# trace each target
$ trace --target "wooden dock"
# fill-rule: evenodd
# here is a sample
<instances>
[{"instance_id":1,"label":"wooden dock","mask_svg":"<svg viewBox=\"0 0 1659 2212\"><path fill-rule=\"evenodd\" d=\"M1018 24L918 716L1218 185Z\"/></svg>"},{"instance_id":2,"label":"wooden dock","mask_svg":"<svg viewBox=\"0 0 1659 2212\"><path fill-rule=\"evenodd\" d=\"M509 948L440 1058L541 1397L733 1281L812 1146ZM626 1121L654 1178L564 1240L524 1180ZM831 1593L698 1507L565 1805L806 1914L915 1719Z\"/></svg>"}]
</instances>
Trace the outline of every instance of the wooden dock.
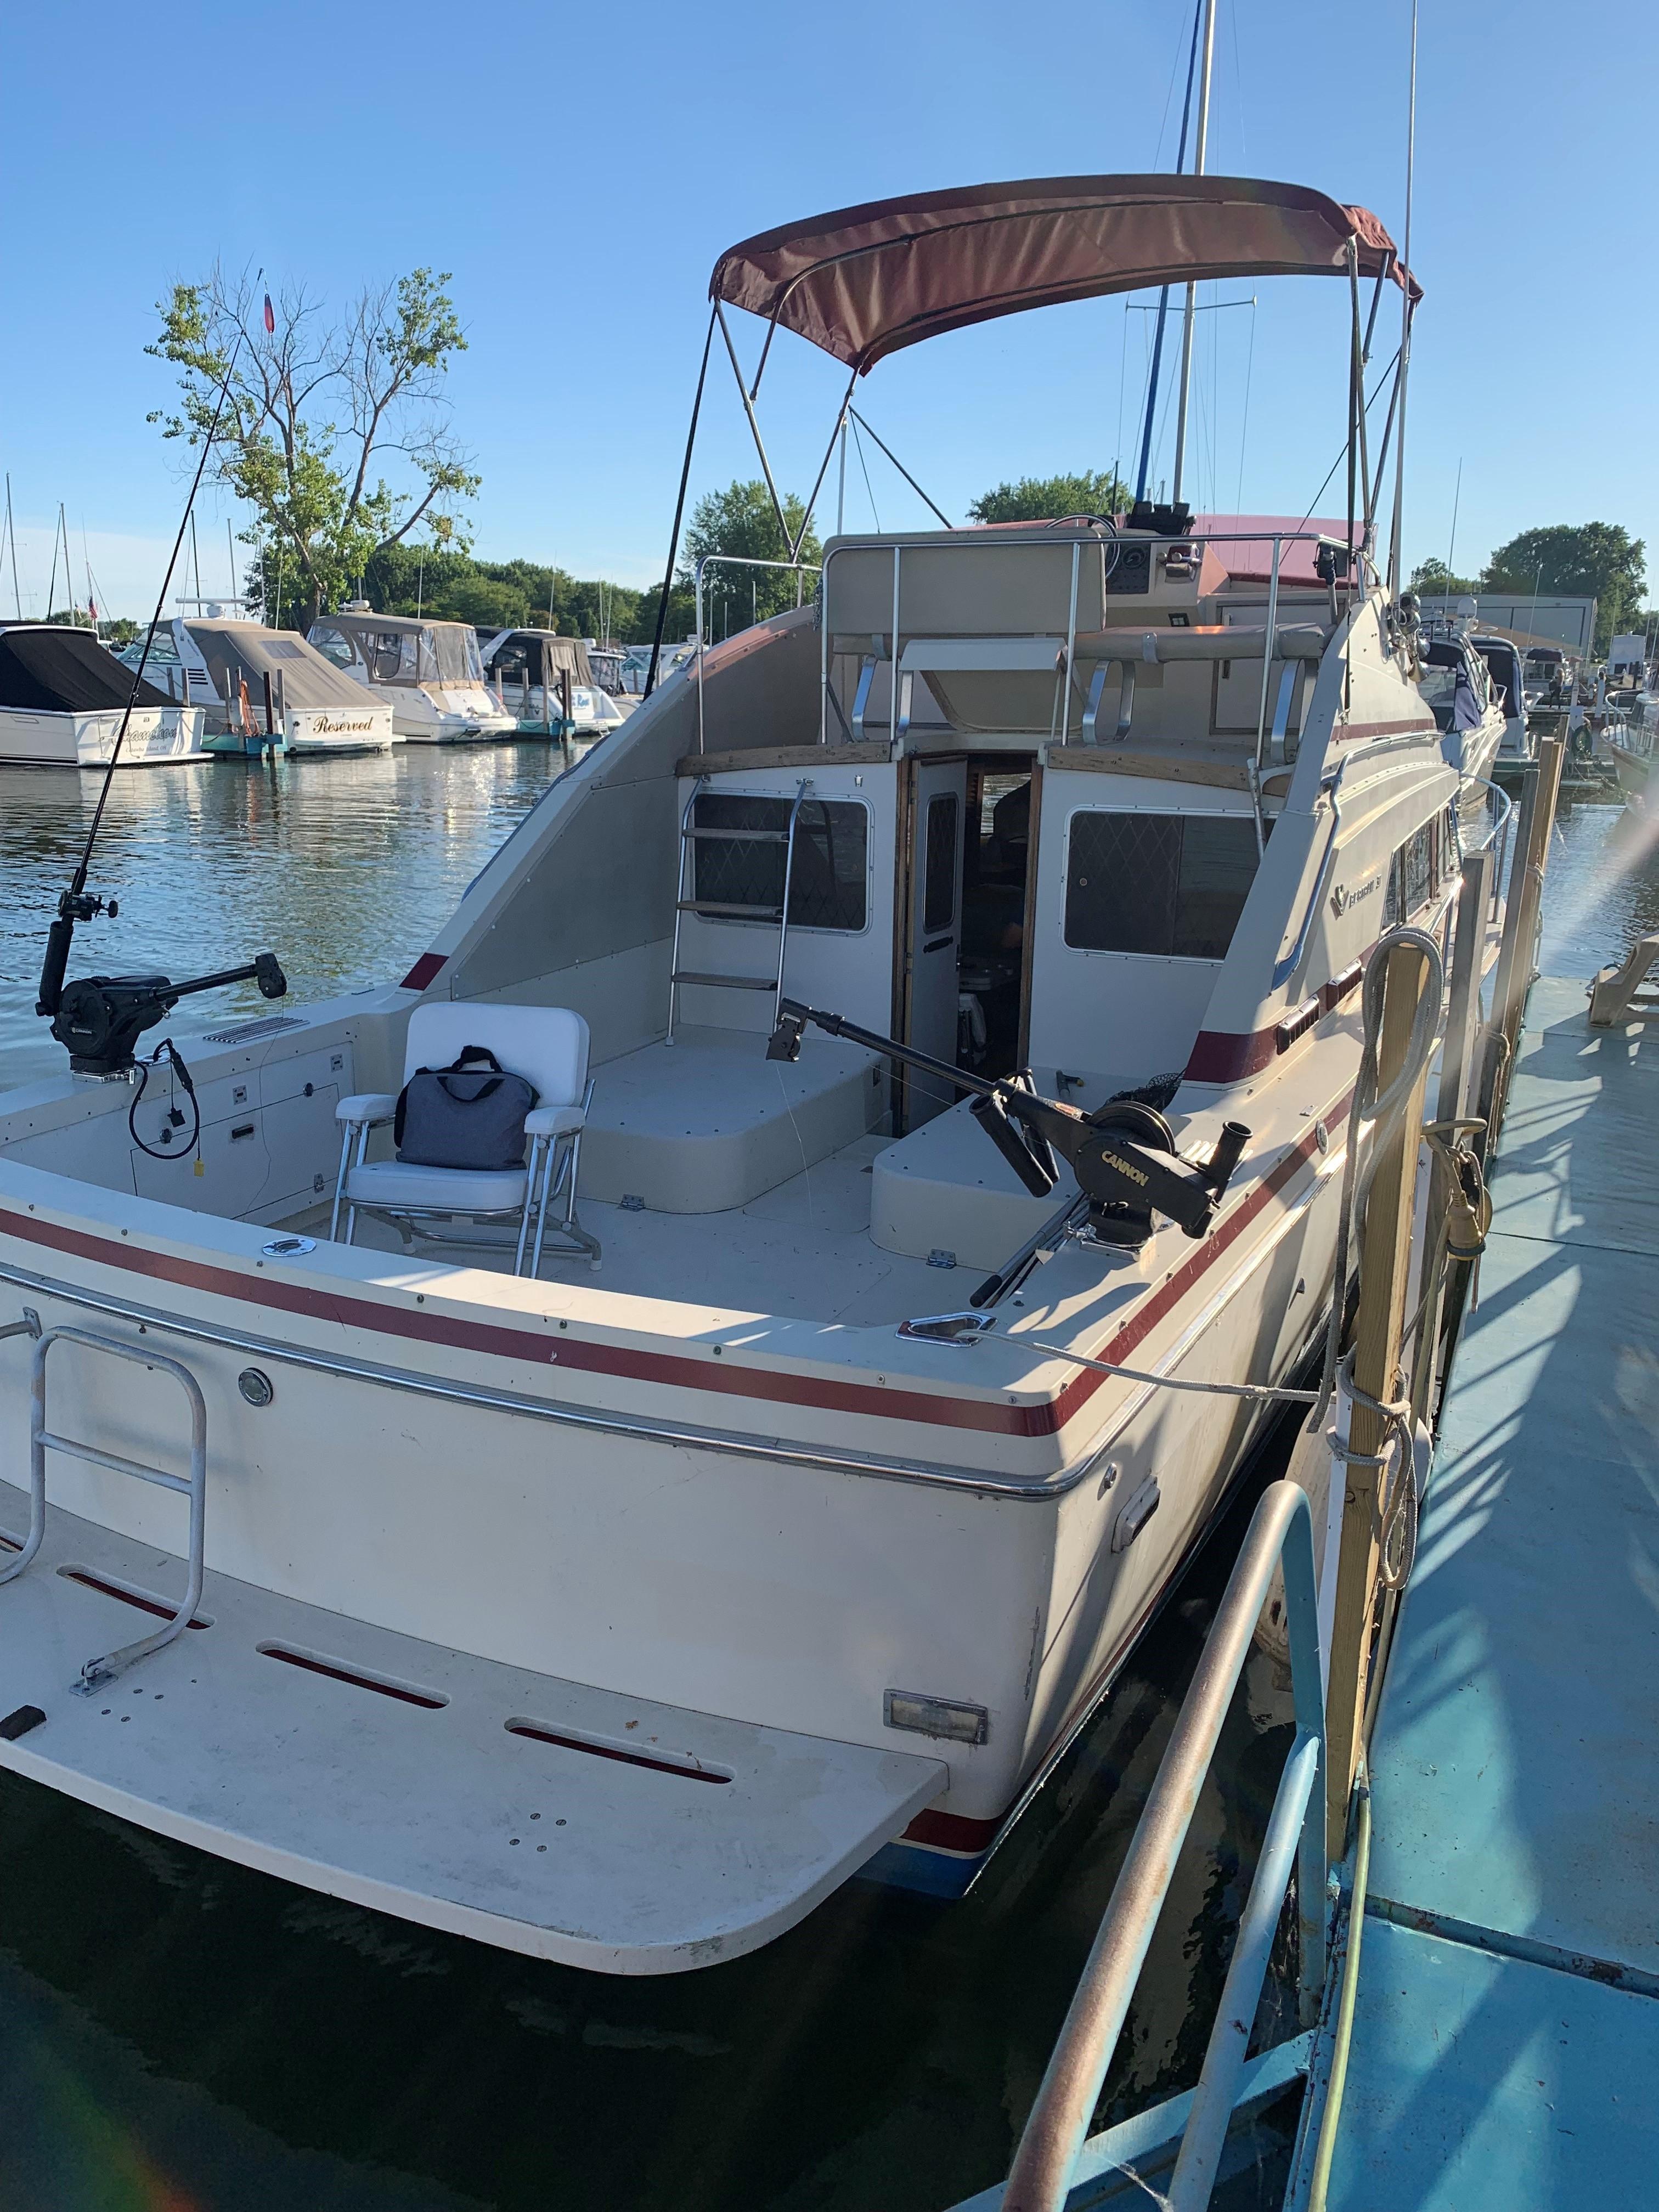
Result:
<instances>
[{"instance_id":1,"label":"wooden dock","mask_svg":"<svg viewBox=\"0 0 1659 2212\"><path fill-rule=\"evenodd\" d=\"M1543 978L1534 986L1492 1187L1495 1210L1474 1310L1453 1366L1414 1568L1401 1613L1370 1753L1372 1841L1352 2038L1328 2201L1334 2212L1500 2212L1659 2203L1659 1034L1589 1029L1583 981ZM1305 2152L1287 2203L1303 2205L1332 2039L1328 2025L1316 2043Z\"/></svg>"}]
</instances>

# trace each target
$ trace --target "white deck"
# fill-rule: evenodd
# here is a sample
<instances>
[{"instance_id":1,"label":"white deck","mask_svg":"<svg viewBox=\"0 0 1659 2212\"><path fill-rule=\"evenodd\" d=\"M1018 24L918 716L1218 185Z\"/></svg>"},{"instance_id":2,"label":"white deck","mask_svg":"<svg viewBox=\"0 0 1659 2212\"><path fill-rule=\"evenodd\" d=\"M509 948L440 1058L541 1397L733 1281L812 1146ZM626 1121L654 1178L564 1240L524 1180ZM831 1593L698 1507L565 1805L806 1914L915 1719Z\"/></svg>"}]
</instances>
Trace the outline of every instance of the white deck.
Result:
<instances>
[{"instance_id":1,"label":"white deck","mask_svg":"<svg viewBox=\"0 0 1659 2212\"><path fill-rule=\"evenodd\" d=\"M869 1237L873 1163L893 1142L884 1135L871 1133L738 1208L697 1215L635 1210L582 1196L580 1218L604 1246L601 1268L592 1274L584 1256L544 1254L541 1279L641 1296L698 1302L788 1319L818 1319L872 1328L961 1306L992 1266L1007 1258L1021 1238L1014 1235L986 1267L963 1261L954 1272L878 1248ZM504 1241L491 1247L420 1243L416 1255L510 1272L514 1245ZM360 1215L356 1242L366 1249L401 1250L397 1231L388 1224ZM326 1236L328 1208L312 1207L283 1224L313 1236ZM974 1131L993 1174L1000 1164L988 1139ZM1053 1211L1053 1203L1038 1208L1039 1219Z\"/></svg>"},{"instance_id":2,"label":"white deck","mask_svg":"<svg viewBox=\"0 0 1659 2212\"><path fill-rule=\"evenodd\" d=\"M176 1602L184 1588L183 1562L54 1510L40 1553L22 1577L0 1589L0 1716L34 1705L46 1721L0 1747L0 1765L140 1825L300 1884L443 1929L592 1970L640 1975L681 1971L746 1953L794 1924L945 1787L944 1764L912 1752L854 1746L688 1711L474 1658L301 1604L210 1571L194 1628L90 1698L70 1692L84 1661L151 1632L154 1616L62 1573L71 1565ZM445 1702L424 1705L277 1660L259 1649L274 1642ZM0 1486L0 1510L15 1536L27 1516L21 1493ZM568 1746L508 1731L511 1720L597 1747Z\"/></svg>"}]
</instances>

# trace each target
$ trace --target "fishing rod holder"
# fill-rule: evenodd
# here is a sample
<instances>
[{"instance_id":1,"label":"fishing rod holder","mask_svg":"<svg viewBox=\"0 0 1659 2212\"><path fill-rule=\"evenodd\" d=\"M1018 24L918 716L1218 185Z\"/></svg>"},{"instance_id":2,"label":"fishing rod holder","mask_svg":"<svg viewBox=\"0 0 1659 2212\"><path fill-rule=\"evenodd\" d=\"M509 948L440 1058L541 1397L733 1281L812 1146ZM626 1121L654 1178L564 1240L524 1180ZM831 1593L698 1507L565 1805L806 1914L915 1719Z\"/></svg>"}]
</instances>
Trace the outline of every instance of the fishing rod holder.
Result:
<instances>
[{"instance_id":1,"label":"fishing rod holder","mask_svg":"<svg viewBox=\"0 0 1659 2212\"><path fill-rule=\"evenodd\" d=\"M176 983L163 975L82 977L64 985L51 1012L52 1035L70 1052L72 1072L105 1078L123 1078L134 1066L136 1041L146 1030L165 1020L179 999L251 980L257 983L262 996L272 1000L288 994L288 980L274 953L266 951L247 964Z\"/></svg>"},{"instance_id":2,"label":"fishing rod holder","mask_svg":"<svg viewBox=\"0 0 1659 2212\"><path fill-rule=\"evenodd\" d=\"M843 1018L785 998L766 1050L769 1060L795 1060L807 1024L875 1050L967 1091L974 1099L970 1112L1030 1193L1044 1197L1055 1188L1061 1160L1071 1170L1088 1206L1086 1227L1097 1242L1134 1249L1152 1235L1155 1213L1165 1216L1196 1241L1206 1235L1250 1134L1242 1123L1225 1122L1207 1160L1194 1164L1178 1156L1171 1125L1156 1109L1135 1100L1109 1101L1089 1114L1036 1093L1029 1071L988 1081Z\"/></svg>"}]
</instances>

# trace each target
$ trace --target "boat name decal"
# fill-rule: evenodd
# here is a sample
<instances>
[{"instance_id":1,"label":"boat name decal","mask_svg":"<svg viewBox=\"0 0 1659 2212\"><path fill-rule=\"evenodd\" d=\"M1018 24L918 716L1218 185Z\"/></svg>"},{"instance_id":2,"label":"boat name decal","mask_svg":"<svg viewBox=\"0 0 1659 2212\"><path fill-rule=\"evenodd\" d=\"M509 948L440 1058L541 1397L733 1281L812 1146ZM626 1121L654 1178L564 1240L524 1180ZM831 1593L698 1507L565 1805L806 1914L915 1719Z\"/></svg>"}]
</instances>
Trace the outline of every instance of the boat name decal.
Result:
<instances>
[{"instance_id":1,"label":"boat name decal","mask_svg":"<svg viewBox=\"0 0 1659 2212\"><path fill-rule=\"evenodd\" d=\"M1382 876L1378 871L1351 890L1339 883L1332 890L1330 903L1334 915L1340 918L1346 911L1376 893L1382 888Z\"/></svg>"}]
</instances>

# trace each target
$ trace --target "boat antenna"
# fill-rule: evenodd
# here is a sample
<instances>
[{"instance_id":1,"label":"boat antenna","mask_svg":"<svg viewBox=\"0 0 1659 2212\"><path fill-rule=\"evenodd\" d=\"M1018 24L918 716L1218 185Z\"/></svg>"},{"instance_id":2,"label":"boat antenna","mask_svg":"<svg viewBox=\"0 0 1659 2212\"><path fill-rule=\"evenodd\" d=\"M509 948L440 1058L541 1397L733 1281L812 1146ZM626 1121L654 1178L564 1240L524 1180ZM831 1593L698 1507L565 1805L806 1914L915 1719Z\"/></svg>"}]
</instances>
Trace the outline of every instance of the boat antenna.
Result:
<instances>
[{"instance_id":1,"label":"boat antenna","mask_svg":"<svg viewBox=\"0 0 1659 2212\"><path fill-rule=\"evenodd\" d=\"M1389 589L1390 599L1398 599L1403 523L1403 493L1406 456L1406 404L1409 367L1412 319L1411 283L1411 252L1414 166L1419 11L1418 0L1413 0L1410 57L1407 148L1403 249L1402 316L1399 368L1399 418L1395 452L1395 484L1389 566Z\"/></svg>"},{"instance_id":2,"label":"boat antenna","mask_svg":"<svg viewBox=\"0 0 1659 2212\"><path fill-rule=\"evenodd\" d=\"M17 568L11 487L9 471L5 476L6 505L5 528L13 572L15 607L17 621L21 622L21 586Z\"/></svg>"},{"instance_id":3,"label":"boat antenna","mask_svg":"<svg viewBox=\"0 0 1659 2212\"><path fill-rule=\"evenodd\" d=\"M1135 493L1135 505L1142 505L1146 496L1153 425L1170 287L1166 283L1161 289ZM1208 0L1199 0L1195 9L1176 172L1178 176L1183 172L1192 92L1201 16Z\"/></svg>"},{"instance_id":4,"label":"boat antenna","mask_svg":"<svg viewBox=\"0 0 1659 2212\"><path fill-rule=\"evenodd\" d=\"M154 639L161 621L168 592L227 400L246 332L239 327L158 596L153 617L143 643L86 841L68 890L59 898L57 915L51 926L40 982L36 1013L49 1019L57 1014L61 1000L76 922L115 908L86 892L91 860Z\"/></svg>"},{"instance_id":5,"label":"boat antenna","mask_svg":"<svg viewBox=\"0 0 1659 2212\"><path fill-rule=\"evenodd\" d=\"M1178 505L1182 500L1196 316L1196 283L1189 281L1187 285L1171 493L1171 501ZM1214 37L1215 0L1204 0L1203 57L1194 151L1194 176L1201 176L1205 172Z\"/></svg>"}]
</instances>

